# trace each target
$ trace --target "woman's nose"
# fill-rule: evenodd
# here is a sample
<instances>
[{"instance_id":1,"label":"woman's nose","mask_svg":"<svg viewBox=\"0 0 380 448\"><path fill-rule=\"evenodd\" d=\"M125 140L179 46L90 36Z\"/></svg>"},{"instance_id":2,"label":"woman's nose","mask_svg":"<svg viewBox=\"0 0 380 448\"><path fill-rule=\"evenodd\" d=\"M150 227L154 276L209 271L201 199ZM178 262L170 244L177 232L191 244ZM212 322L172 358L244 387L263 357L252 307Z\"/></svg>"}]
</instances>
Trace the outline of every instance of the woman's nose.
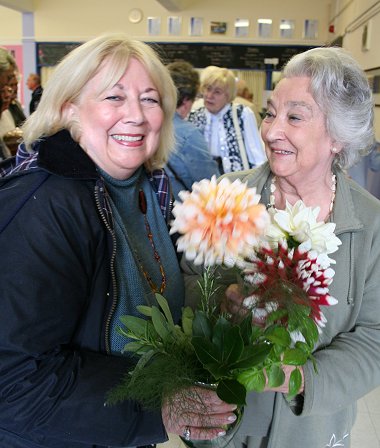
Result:
<instances>
[{"instance_id":1,"label":"woman's nose","mask_svg":"<svg viewBox=\"0 0 380 448\"><path fill-rule=\"evenodd\" d=\"M264 141L274 141L283 138L284 134L284 128L283 124L279 118L275 117L276 118L272 118L270 122L268 122L264 120L262 124L262 137Z\"/></svg>"},{"instance_id":2,"label":"woman's nose","mask_svg":"<svg viewBox=\"0 0 380 448\"><path fill-rule=\"evenodd\" d=\"M144 110L141 103L139 99L135 100L136 99L129 99L124 106L123 109L124 116L122 121L126 123L132 123L137 125L141 125L145 120Z\"/></svg>"}]
</instances>

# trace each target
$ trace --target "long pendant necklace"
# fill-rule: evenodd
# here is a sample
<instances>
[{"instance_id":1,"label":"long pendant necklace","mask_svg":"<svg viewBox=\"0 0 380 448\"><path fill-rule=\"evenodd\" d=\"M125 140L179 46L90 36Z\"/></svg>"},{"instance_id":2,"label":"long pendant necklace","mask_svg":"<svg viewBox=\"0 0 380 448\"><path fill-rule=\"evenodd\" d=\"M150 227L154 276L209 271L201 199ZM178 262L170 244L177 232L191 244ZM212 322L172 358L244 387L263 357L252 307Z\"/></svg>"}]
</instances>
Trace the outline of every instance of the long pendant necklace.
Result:
<instances>
[{"instance_id":1,"label":"long pendant necklace","mask_svg":"<svg viewBox=\"0 0 380 448\"><path fill-rule=\"evenodd\" d=\"M276 176L273 176L270 187L270 191L269 204L267 205L267 209L275 209L275 196L274 194L276 190ZM332 173L332 183L331 188L332 194L330 203L328 216L325 218L328 219L332 212L334 205L336 193L336 175Z\"/></svg>"},{"instance_id":2,"label":"long pendant necklace","mask_svg":"<svg viewBox=\"0 0 380 448\"><path fill-rule=\"evenodd\" d=\"M140 189L138 194L139 208L144 217L144 221L146 232L152 248L155 261L158 263L161 276L161 283L160 287L157 286L147 271L141 266L143 274L153 292L163 294L166 287L166 276L164 268L162 264L160 256L156 248L154 243L152 231L146 216L147 212L147 202L146 197L142 189Z\"/></svg>"}]
</instances>

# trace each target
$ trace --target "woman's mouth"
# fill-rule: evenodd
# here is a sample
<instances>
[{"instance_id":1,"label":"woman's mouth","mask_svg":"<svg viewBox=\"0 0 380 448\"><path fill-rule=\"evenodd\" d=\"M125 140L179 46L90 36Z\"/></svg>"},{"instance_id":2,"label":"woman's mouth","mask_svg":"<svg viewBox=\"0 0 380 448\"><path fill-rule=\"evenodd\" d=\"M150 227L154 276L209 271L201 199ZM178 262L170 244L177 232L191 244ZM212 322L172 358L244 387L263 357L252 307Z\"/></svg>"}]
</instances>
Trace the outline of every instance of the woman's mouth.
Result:
<instances>
[{"instance_id":1,"label":"woman's mouth","mask_svg":"<svg viewBox=\"0 0 380 448\"><path fill-rule=\"evenodd\" d=\"M143 140L144 136L142 135L130 136L132 135L125 135L116 134L112 135L112 138L118 141L125 142L138 142Z\"/></svg>"},{"instance_id":2,"label":"woman's mouth","mask_svg":"<svg viewBox=\"0 0 380 448\"><path fill-rule=\"evenodd\" d=\"M276 149L272 149L272 152L276 154L285 155L292 155L293 153L294 152L284 150Z\"/></svg>"}]
</instances>

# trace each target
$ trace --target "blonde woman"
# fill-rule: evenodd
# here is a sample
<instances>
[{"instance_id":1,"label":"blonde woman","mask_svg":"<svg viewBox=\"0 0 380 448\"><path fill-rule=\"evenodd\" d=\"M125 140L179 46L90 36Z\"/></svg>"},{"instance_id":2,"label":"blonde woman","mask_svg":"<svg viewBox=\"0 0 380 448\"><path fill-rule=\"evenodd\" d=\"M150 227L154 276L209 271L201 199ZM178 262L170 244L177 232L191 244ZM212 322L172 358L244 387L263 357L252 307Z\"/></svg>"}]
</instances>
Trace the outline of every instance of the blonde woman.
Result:
<instances>
[{"instance_id":1,"label":"blonde woman","mask_svg":"<svg viewBox=\"0 0 380 448\"><path fill-rule=\"evenodd\" d=\"M213 157L218 161L220 170L225 173L241 170L260 165L266 160L255 117L251 109L240 104L232 104L236 94L236 80L233 72L224 68L214 67L201 78L201 91L203 95L204 106L192 111L189 116L189 121L194 123L202 132L208 144L209 149Z\"/></svg>"},{"instance_id":2,"label":"blonde woman","mask_svg":"<svg viewBox=\"0 0 380 448\"><path fill-rule=\"evenodd\" d=\"M78 47L61 62L45 88L40 104L24 125L24 143L18 156L18 166L12 166L13 160L0 167L9 173L0 181L0 195L6 207L0 221L1 272L0 355L0 445L21 448L72 448L142 446L166 441L168 432L198 439L211 439L224 432L223 427L233 416L234 407L224 404L212 391L203 396L203 406L189 405L177 410L163 404L162 412L144 411L136 402L126 401L116 406L104 406L107 392L116 385L135 362L122 353L126 341L117 332L120 314L137 314L136 305L153 303L155 292L165 294L175 319L179 319L184 289L175 251L167 230L171 202L167 176L160 167L165 163L173 146L172 119L176 105L176 91L169 74L150 47L121 35L100 36Z\"/></svg>"}]
</instances>

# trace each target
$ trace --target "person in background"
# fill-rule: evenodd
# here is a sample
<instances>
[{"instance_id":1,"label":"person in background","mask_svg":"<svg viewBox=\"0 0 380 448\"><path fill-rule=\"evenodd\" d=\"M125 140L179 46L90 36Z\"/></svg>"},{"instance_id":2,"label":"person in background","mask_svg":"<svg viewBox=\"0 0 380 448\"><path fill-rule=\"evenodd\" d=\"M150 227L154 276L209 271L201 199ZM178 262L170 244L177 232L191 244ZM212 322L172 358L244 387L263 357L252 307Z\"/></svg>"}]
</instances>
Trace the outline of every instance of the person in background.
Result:
<instances>
[{"instance_id":1,"label":"person in background","mask_svg":"<svg viewBox=\"0 0 380 448\"><path fill-rule=\"evenodd\" d=\"M256 105L253 100L253 95L249 89L246 81L242 79L238 79L236 82L237 89L236 96L234 100L234 103L243 105L249 107L253 111L258 127L260 127L261 121L261 117L259 113Z\"/></svg>"},{"instance_id":2,"label":"person in background","mask_svg":"<svg viewBox=\"0 0 380 448\"><path fill-rule=\"evenodd\" d=\"M204 106L204 102L203 95L202 91L200 90L200 86L199 86L197 94L192 106L192 111ZM215 69L219 69L221 67L211 65L204 68L200 71L199 80L200 78L200 85L202 85L203 81L203 79L207 78L211 72Z\"/></svg>"},{"instance_id":3,"label":"person in background","mask_svg":"<svg viewBox=\"0 0 380 448\"><path fill-rule=\"evenodd\" d=\"M31 73L28 77L26 83L28 89L32 91L32 94L29 106L29 113L32 114L36 109L41 99L43 93L43 89L41 85L41 81L39 75L35 73Z\"/></svg>"},{"instance_id":4,"label":"person in background","mask_svg":"<svg viewBox=\"0 0 380 448\"><path fill-rule=\"evenodd\" d=\"M23 109L18 99L18 93L19 73L15 71L10 81L9 86L12 90L11 101L8 109L12 116L16 127L20 127L26 119Z\"/></svg>"},{"instance_id":5,"label":"person in background","mask_svg":"<svg viewBox=\"0 0 380 448\"><path fill-rule=\"evenodd\" d=\"M6 48L0 47L0 92L4 87L8 87L14 72L17 68L15 60L11 54L10 54Z\"/></svg>"},{"instance_id":6,"label":"person in background","mask_svg":"<svg viewBox=\"0 0 380 448\"><path fill-rule=\"evenodd\" d=\"M11 90L9 84L15 69L16 69L16 63L14 59L10 53L4 48L0 46L0 122L1 120L2 114L7 108L9 104L10 100L10 92ZM0 161L10 157L11 153L9 149L6 145L3 140L0 131Z\"/></svg>"},{"instance_id":7,"label":"person in background","mask_svg":"<svg viewBox=\"0 0 380 448\"><path fill-rule=\"evenodd\" d=\"M168 232L171 204L167 177L162 169L174 144L172 119L176 105L176 91L168 71L148 45L121 35L102 35L78 47L63 59L48 82L39 106L23 125L23 141L18 156L1 164L0 194L5 207L0 220L0 292L1 302L0 325L0 446L23 448L80 448L143 446L165 441L168 433L186 435L194 439L211 439L225 432L222 426L233 420L235 407L221 402L214 391L189 391L188 412L184 411L185 396L163 404L162 412L143 410L137 402L128 401L112 406L105 406L107 394L133 366L135 361L123 352L126 341L118 332L121 314L139 315L136 305L154 303L157 292L165 295L175 320L179 319L184 299L184 284L174 248Z\"/></svg>"},{"instance_id":8,"label":"person in background","mask_svg":"<svg viewBox=\"0 0 380 448\"><path fill-rule=\"evenodd\" d=\"M202 78L201 85L204 101L204 106L192 111L189 116L189 121L195 124L202 132L207 142L211 155L218 161L221 172L229 172L238 171L262 164L266 159L259 134L255 117L250 108L232 103L236 95L236 81L233 72L224 68L213 68Z\"/></svg>"},{"instance_id":9,"label":"person in background","mask_svg":"<svg viewBox=\"0 0 380 448\"><path fill-rule=\"evenodd\" d=\"M13 92L11 87L8 85L3 88L1 92L2 104L0 122L0 136L3 138L6 133L16 128L15 123L11 114L9 111L9 106L11 102L12 94Z\"/></svg>"},{"instance_id":10,"label":"person in background","mask_svg":"<svg viewBox=\"0 0 380 448\"><path fill-rule=\"evenodd\" d=\"M277 210L284 210L287 201L292 204L301 199L307 207L319 207L318 220L335 223L335 233L342 243L337 252L333 253L335 275L328 291L339 303L323 309L327 320L320 334L314 353L317 373L310 361L302 369L302 386L295 400L288 402L284 394L288 389L289 376L294 366L285 366L286 382L279 388L249 394L243 421L235 441L235 447L264 448L293 448L350 447L351 430L355 420L358 399L380 385L380 202L357 184L346 176L345 170L352 166L362 153L373 145L373 100L365 73L347 51L337 48L316 48L294 56L285 67L281 78L268 101L267 111L261 127L268 162L252 171L227 175L231 181L238 178L256 188L261 197L261 202ZM243 298L238 285L231 285L227 290L225 305L230 312L240 309Z\"/></svg>"},{"instance_id":11,"label":"person in background","mask_svg":"<svg viewBox=\"0 0 380 448\"><path fill-rule=\"evenodd\" d=\"M10 86L11 84L11 80L9 85L2 89L1 97L2 101L1 113L0 120L0 136L6 148L6 154L8 154L8 157L14 155L17 149L21 135L21 132L19 128L17 128L13 117L9 109L12 100L13 90Z\"/></svg>"},{"instance_id":12,"label":"person in background","mask_svg":"<svg viewBox=\"0 0 380 448\"><path fill-rule=\"evenodd\" d=\"M182 190L190 190L193 183L199 181L204 178L210 178L214 175L218 177L220 175L217 164L212 157L209 151L205 140L199 129L187 121L186 119L190 111L199 87L199 75L192 65L184 61L178 61L166 65L177 89L177 105L173 123L174 125L176 143L175 150L171 155L166 165L166 169L170 179L175 199L178 199L178 192Z\"/></svg>"},{"instance_id":13,"label":"person in background","mask_svg":"<svg viewBox=\"0 0 380 448\"><path fill-rule=\"evenodd\" d=\"M11 157L11 153L9 149L2 138L0 136L0 161L2 161L10 157ZM0 118L1 120L1 116L2 112L1 113L2 107L2 96L0 93Z\"/></svg>"}]
</instances>

